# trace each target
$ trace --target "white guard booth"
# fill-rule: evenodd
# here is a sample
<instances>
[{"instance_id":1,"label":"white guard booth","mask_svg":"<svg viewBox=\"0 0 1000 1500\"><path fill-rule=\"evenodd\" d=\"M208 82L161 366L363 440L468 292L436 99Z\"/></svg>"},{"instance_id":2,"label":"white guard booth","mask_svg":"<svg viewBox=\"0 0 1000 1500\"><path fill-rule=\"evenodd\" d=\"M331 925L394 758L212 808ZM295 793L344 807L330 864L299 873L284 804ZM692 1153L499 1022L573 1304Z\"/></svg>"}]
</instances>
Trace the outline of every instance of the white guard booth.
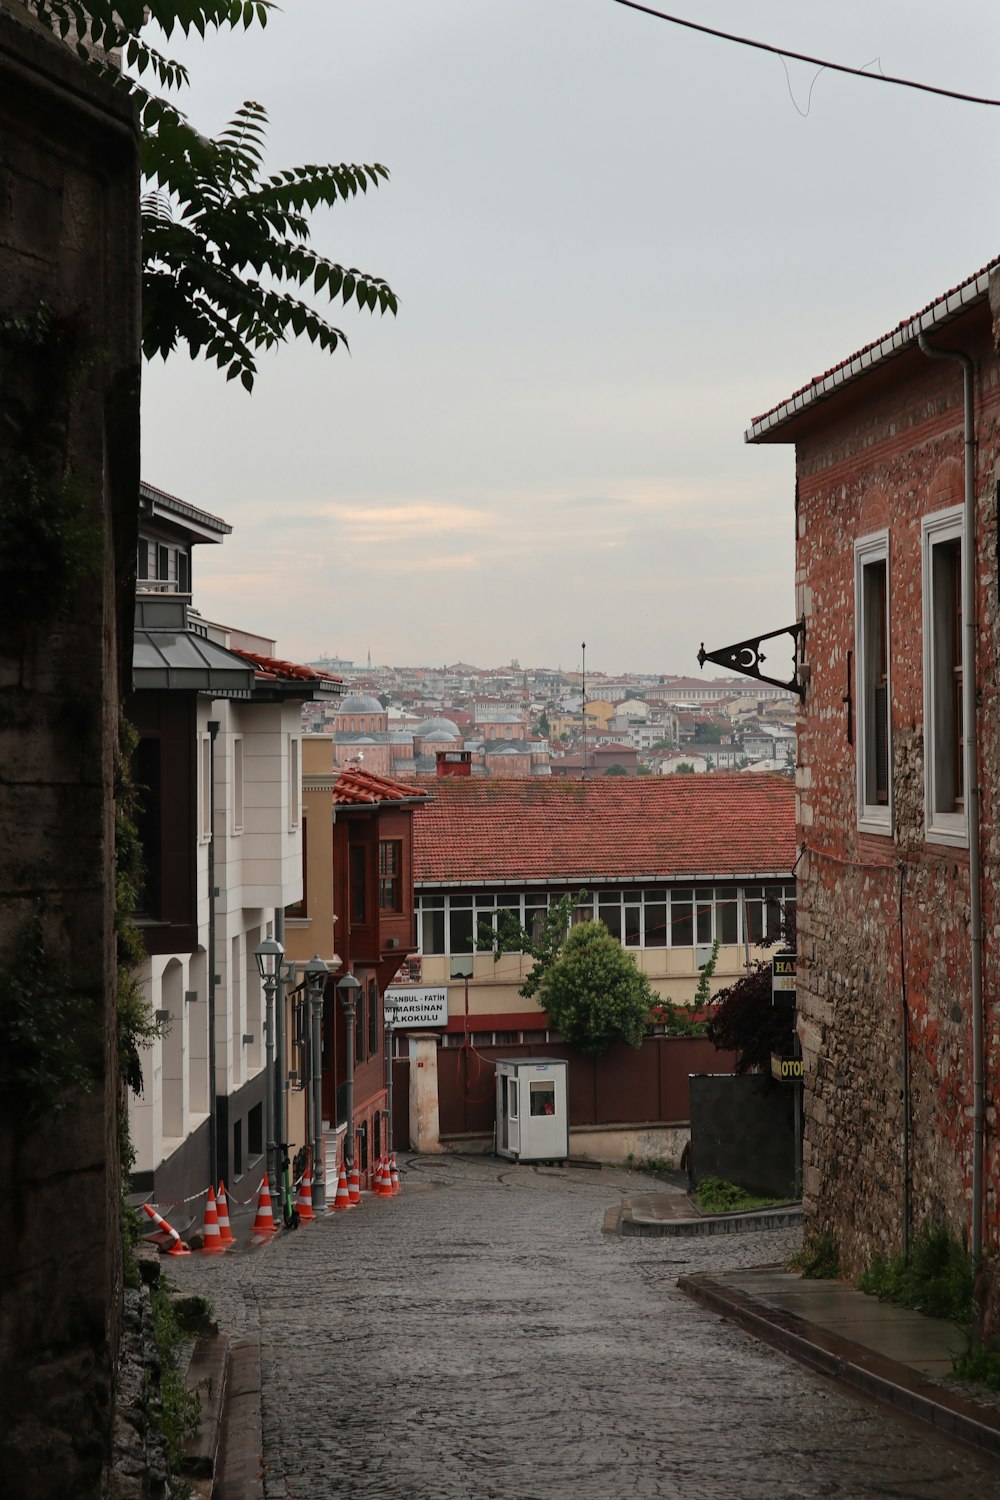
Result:
<instances>
[{"instance_id":1,"label":"white guard booth","mask_svg":"<svg viewBox=\"0 0 1000 1500\"><path fill-rule=\"evenodd\" d=\"M565 1059L525 1059L496 1060L496 1148L499 1155L521 1161L565 1161L569 1154L568 1091L568 1065Z\"/></svg>"}]
</instances>

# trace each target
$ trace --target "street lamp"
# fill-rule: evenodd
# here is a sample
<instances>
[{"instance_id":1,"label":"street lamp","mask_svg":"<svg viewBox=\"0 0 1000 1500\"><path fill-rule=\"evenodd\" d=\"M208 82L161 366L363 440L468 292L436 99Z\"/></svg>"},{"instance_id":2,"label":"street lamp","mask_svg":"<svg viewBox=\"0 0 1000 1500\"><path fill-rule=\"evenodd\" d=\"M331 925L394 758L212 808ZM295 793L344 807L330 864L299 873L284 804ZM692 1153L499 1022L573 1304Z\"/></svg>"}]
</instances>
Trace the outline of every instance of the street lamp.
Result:
<instances>
[{"instance_id":1,"label":"street lamp","mask_svg":"<svg viewBox=\"0 0 1000 1500\"><path fill-rule=\"evenodd\" d=\"M318 954L304 968L311 1015L310 1080L313 1119L312 1204L315 1211L325 1210L325 1169L322 1152L322 1078L321 1023L326 984L330 973L330 967Z\"/></svg>"},{"instance_id":2,"label":"street lamp","mask_svg":"<svg viewBox=\"0 0 1000 1500\"><path fill-rule=\"evenodd\" d=\"M354 1163L353 1115L354 1084L355 1028L356 1004L361 984L352 974L346 974L336 986L344 1012L346 1025L345 1038L346 1064L346 1076L345 1080L346 1096L345 1102L346 1124L344 1147L345 1164L349 1169Z\"/></svg>"},{"instance_id":3,"label":"street lamp","mask_svg":"<svg viewBox=\"0 0 1000 1500\"><path fill-rule=\"evenodd\" d=\"M388 1111L387 1148L391 1157L393 1149L393 1036L399 1003L397 997L388 990L384 992L383 998L387 1061L387 1107Z\"/></svg>"},{"instance_id":4,"label":"street lamp","mask_svg":"<svg viewBox=\"0 0 1000 1500\"><path fill-rule=\"evenodd\" d=\"M266 1169L269 1191L273 1192L276 1187L275 1155L274 1038L275 998L279 987L284 949L281 943L272 938L266 938L253 950L265 996L265 1107Z\"/></svg>"}]
</instances>

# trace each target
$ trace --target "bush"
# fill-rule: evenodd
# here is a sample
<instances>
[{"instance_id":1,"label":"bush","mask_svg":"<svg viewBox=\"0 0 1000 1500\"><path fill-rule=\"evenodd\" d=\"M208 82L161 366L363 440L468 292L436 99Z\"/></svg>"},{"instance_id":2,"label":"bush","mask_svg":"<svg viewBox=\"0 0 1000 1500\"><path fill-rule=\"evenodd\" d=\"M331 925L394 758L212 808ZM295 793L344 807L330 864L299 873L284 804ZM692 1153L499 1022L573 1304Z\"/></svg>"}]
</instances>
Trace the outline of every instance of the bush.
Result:
<instances>
[{"instance_id":1,"label":"bush","mask_svg":"<svg viewBox=\"0 0 1000 1500\"><path fill-rule=\"evenodd\" d=\"M952 1238L947 1229L940 1225L925 1224L916 1235L908 1258L901 1255L887 1258L877 1254L857 1283L862 1291L933 1317L944 1318L963 1325L969 1324L972 1316L974 1283L972 1259L965 1247Z\"/></svg>"},{"instance_id":2,"label":"bush","mask_svg":"<svg viewBox=\"0 0 1000 1500\"><path fill-rule=\"evenodd\" d=\"M809 1237L804 1243L801 1251L788 1262L789 1269L796 1270L806 1279L837 1279L840 1275L839 1254L835 1240L827 1230L817 1235Z\"/></svg>"}]
</instances>

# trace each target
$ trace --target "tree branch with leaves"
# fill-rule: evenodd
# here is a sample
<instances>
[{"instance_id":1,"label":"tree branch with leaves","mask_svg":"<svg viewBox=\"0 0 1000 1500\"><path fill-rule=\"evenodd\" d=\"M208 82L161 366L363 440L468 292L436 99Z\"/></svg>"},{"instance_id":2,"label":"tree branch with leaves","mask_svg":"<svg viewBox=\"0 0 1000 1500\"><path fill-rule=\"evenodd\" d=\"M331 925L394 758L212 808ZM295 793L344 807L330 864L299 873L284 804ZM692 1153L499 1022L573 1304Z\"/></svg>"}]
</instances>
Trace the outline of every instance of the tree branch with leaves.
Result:
<instances>
[{"instance_id":1,"label":"tree branch with leaves","mask_svg":"<svg viewBox=\"0 0 1000 1500\"><path fill-rule=\"evenodd\" d=\"M192 358L203 355L252 391L259 354L294 337L305 337L327 353L347 344L345 333L312 305L314 298L383 314L397 311L397 297L384 279L330 260L312 249L310 214L378 187L389 175L383 164L312 164L263 175L267 120L264 105L246 100L216 138L202 136L173 102L153 89L175 90L189 83L186 67L145 42L141 32L153 24L166 36L267 24L271 0L148 0L93 0L85 7L74 0L25 0L27 7L74 45L80 56L134 98L140 117L144 190L141 203L143 264L142 347L147 359L186 346ZM115 55L134 73L130 78L117 70Z\"/></svg>"}]
</instances>

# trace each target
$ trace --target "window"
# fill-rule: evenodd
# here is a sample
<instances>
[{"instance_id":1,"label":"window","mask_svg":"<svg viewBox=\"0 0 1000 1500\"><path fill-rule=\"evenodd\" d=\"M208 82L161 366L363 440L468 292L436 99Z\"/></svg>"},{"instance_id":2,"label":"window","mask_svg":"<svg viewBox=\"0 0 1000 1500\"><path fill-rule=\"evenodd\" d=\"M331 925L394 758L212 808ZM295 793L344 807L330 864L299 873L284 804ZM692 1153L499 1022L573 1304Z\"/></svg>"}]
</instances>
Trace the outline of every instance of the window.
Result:
<instances>
[{"instance_id":1,"label":"window","mask_svg":"<svg viewBox=\"0 0 1000 1500\"><path fill-rule=\"evenodd\" d=\"M365 1024L366 1011L365 1007L366 993L364 987L357 992L355 1030L355 1061L360 1065L366 1058L365 1044L366 1037Z\"/></svg>"},{"instance_id":2,"label":"window","mask_svg":"<svg viewBox=\"0 0 1000 1500\"><path fill-rule=\"evenodd\" d=\"M378 1049L378 990L376 980L371 978L368 984L368 1056L374 1056Z\"/></svg>"},{"instance_id":3,"label":"window","mask_svg":"<svg viewBox=\"0 0 1000 1500\"><path fill-rule=\"evenodd\" d=\"M300 785L299 762L299 741L297 737L289 735L288 740L289 764L289 828L296 828L300 820Z\"/></svg>"},{"instance_id":4,"label":"window","mask_svg":"<svg viewBox=\"0 0 1000 1500\"><path fill-rule=\"evenodd\" d=\"M555 1112L555 1084L547 1081L529 1081L529 1111L531 1116L553 1116Z\"/></svg>"},{"instance_id":5,"label":"window","mask_svg":"<svg viewBox=\"0 0 1000 1500\"><path fill-rule=\"evenodd\" d=\"M241 832L243 827L244 805L244 746L242 737L236 737L233 742L233 830L235 834Z\"/></svg>"},{"instance_id":6,"label":"window","mask_svg":"<svg viewBox=\"0 0 1000 1500\"><path fill-rule=\"evenodd\" d=\"M177 556L177 588L180 593L190 593L190 575L188 554L178 549Z\"/></svg>"},{"instance_id":7,"label":"window","mask_svg":"<svg viewBox=\"0 0 1000 1500\"><path fill-rule=\"evenodd\" d=\"M149 574L149 545L146 540L140 539L138 543L137 554L137 580L148 580Z\"/></svg>"},{"instance_id":8,"label":"window","mask_svg":"<svg viewBox=\"0 0 1000 1500\"><path fill-rule=\"evenodd\" d=\"M156 577L158 581L168 582L170 575L170 549L164 545L156 545Z\"/></svg>"},{"instance_id":9,"label":"window","mask_svg":"<svg viewBox=\"0 0 1000 1500\"><path fill-rule=\"evenodd\" d=\"M402 910L402 883L401 878L402 856L402 842L398 840L384 840L379 842L379 906L382 911L397 912Z\"/></svg>"},{"instance_id":10,"label":"window","mask_svg":"<svg viewBox=\"0 0 1000 1500\"><path fill-rule=\"evenodd\" d=\"M349 851L350 915L351 923L364 924L367 920L366 880L367 870L366 851L364 846L359 844L351 844Z\"/></svg>"},{"instance_id":11,"label":"window","mask_svg":"<svg viewBox=\"0 0 1000 1500\"><path fill-rule=\"evenodd\" d=\"M859 829L889 835L892 830L891 796L892 776L888 563L888 531L855 542L855 610L857 738L857 818Z\"/></svg>"},{"instance_id":12,"label":"window","mask_svg":"<svg viewBox=\"0 0 1000 1500\"><path fill-rule=\"evenodd\" d=\"M302 898L297 902L291 903L285 907L286 917L293 919L303 920L308 917L308 817L302 820Z\"/></svg>"},{"instance_id":13,"label":"window","mask_svg":"<svg viewBox=\"0 0 1000 1500\"><path fill-rule=\"evenodd\" d=\"M922 529L925 797L926 837L935 842L963 845L967 842L967 819L965 797L965 745L963 703L964 655L963 606L963 514L960 506L923 518Z\"/></svg>"}]
</instances>

